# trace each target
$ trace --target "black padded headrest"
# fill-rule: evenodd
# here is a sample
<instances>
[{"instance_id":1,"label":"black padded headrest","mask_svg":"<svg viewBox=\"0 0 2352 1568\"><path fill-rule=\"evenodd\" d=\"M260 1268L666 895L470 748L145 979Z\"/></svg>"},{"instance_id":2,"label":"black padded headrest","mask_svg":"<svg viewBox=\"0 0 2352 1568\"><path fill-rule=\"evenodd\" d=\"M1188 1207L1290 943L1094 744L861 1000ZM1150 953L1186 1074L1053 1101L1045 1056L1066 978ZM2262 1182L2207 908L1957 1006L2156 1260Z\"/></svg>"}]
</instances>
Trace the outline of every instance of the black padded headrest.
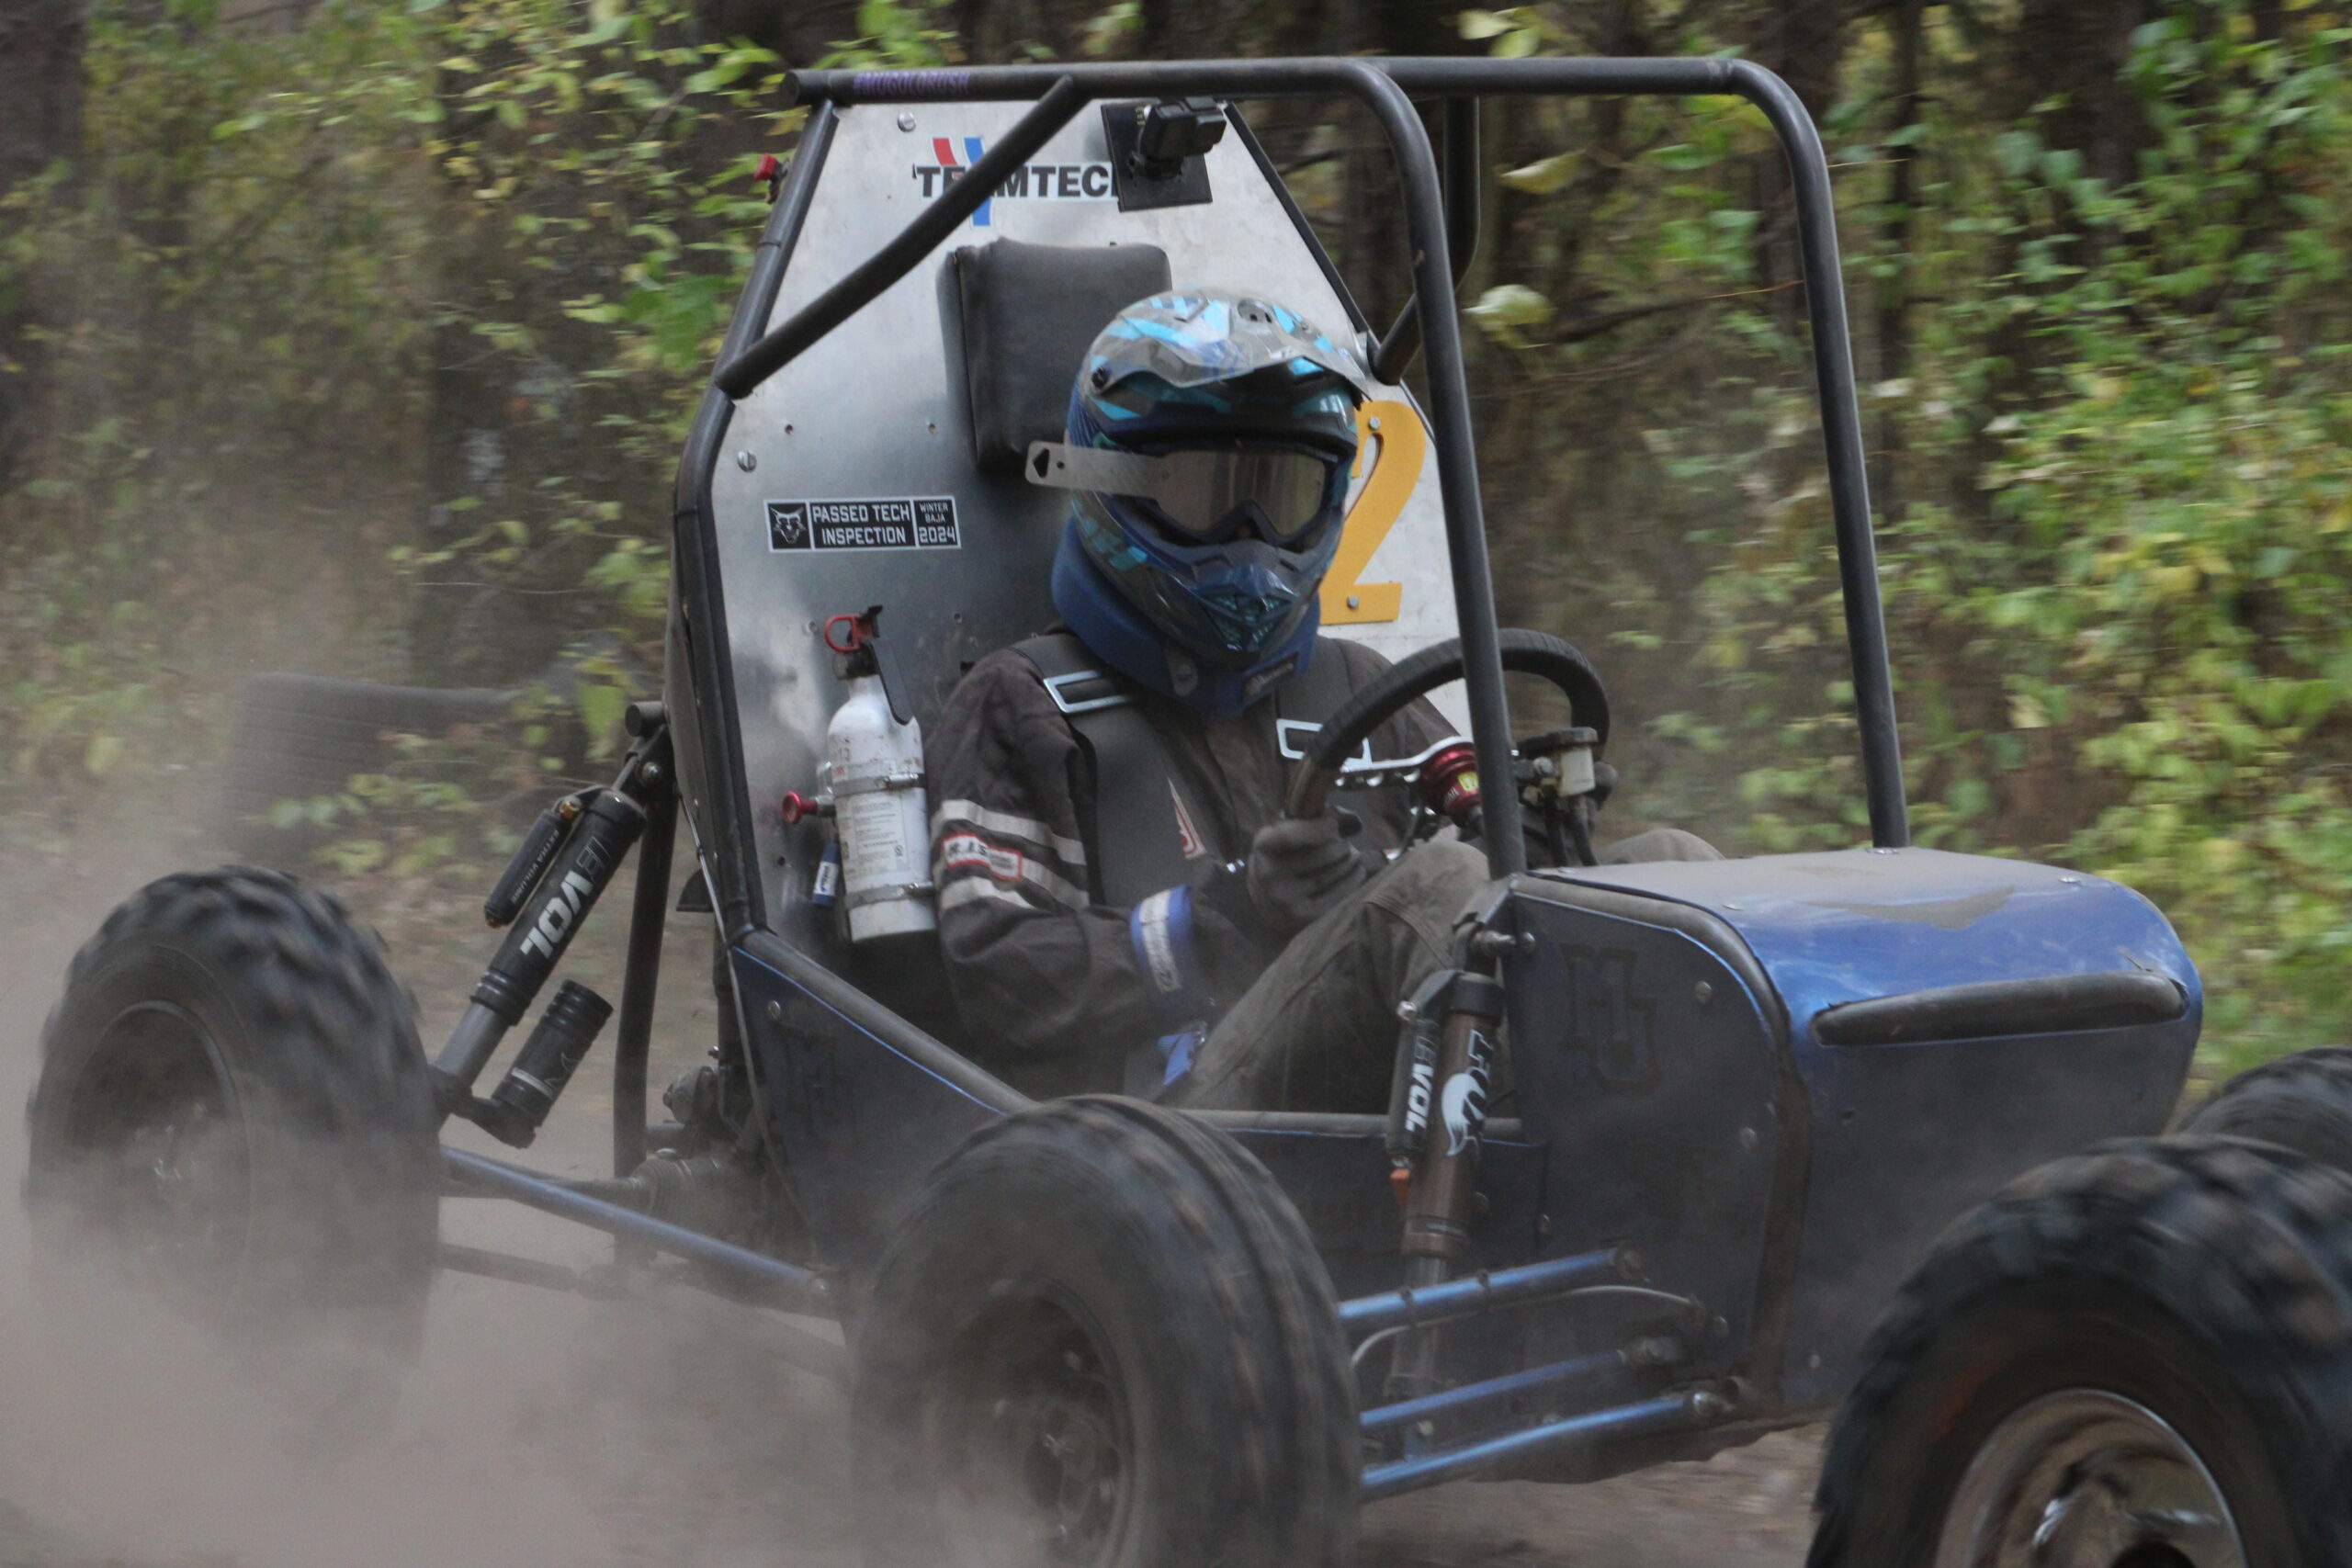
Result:
<instances>
[{"instance_id":1,"label":"black padded headrest","mask_svg":"<svg viewBox=\"0 0 2352 1568\"><path fill-rule=\"evenodd\" d=\"M1166 254L1155 245L1063 247L999 240L988 245L960 248L952 254L959 294L963 346L976 463L985 472L1019 472L1031 441L1061 439L1072 385L1091 342L1125 306L1171 288L1171 275Z\"/></svg>"}]
</instances>

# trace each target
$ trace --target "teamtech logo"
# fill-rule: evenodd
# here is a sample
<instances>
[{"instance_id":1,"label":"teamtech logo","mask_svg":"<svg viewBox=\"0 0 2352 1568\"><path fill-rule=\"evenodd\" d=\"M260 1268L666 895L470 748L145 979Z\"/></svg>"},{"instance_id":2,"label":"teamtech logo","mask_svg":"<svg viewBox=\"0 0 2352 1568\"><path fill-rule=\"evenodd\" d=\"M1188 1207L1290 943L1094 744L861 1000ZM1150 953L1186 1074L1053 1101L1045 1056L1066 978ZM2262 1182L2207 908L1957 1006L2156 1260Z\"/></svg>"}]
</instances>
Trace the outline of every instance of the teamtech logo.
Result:
<instances>
[{"instance_id":1,"label":"teamtech logo","mask_svg":"<svg viewBox=\"0 0 2352 1568\"><path fill-rule=\"evenodd\" d=\"M973 212L972 226L989 227L995 200L1109 200L1114 196L1111 164L1105 162L1030 164L1012 169L990 197ZM986 150L983 137L933 137L933 164L913 165L910 172L925 200L934 197L968 173Z\"/></svg>"}]
</instances>

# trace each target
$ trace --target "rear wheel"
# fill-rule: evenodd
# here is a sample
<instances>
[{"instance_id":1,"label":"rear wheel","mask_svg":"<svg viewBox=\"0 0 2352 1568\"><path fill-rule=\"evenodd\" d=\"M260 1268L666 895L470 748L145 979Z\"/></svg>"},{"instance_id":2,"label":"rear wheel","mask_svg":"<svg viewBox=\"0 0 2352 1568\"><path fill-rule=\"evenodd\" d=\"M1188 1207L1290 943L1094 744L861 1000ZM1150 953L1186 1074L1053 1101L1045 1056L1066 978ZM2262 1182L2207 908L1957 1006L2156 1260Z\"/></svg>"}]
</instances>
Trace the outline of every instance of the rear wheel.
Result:
<instances>
[{"instance_id":1,"label":"rear wheel","mask_svg":"<svg viewBox=\"0 0 2352 1568\"><path fill-rule=\"evenodd\" d=\"M1871 1365L1839 1416L1826 1457L1813 1568L2316 1568L2352 1560L2352 1180L2286 1151L2229 1139L2187 1138L2120 1144L2038 1170L1955 1228L1908 1284L1874 1337Z\"/></svg>"},{"instance_id":2,"label":"rear wheel","mask_svg":"<svg viewBox=\"0 0 2352 1568\"><path fill-rule=\"evenodd\" d=\"M2238 1075L2185 1121L2183 1132L2245 1137L2290 1148L2352 1176L2352 1048L2326 1047L2281 1057Z\"/></svg>"},{"instance_id":3,"label":"rear wheel","mask_svg":"<svg viewBox=\"0 0 2352 1568\"><path fill-rule=\"evenodd\" d=\"M409 998L387 972L377 939L356 929L336 902L277 872L227 868L163 878L121 905L72 963L64 994L44 1031L40 1076L28 1111L31 1144L27 1187L37 1242L54 1261L104 1265L138 1294L216 1326L255 1332L282 1348L287 1330L330 1326L401 1350L416 1340L435 1260L439 1189L436 1116Z\"/></svg>"},{"instance_id":4,"label":"rear wheel","mask_svg":"<svg viewBox=\"0 0 2352 1568\"><path fill-rule=\"evenodd\" d=\"M1303 1223L1261 1167L1216 1131L1136 1101L1083 1098L1044 1106L986 1128L937 1171L891 1244L859 1327L854 1459L869 1563L1113 1568L1313 1568L1351 1562L1359 1461L1345 1349L1328 1281Z\"/></svg>"}]
</instances>

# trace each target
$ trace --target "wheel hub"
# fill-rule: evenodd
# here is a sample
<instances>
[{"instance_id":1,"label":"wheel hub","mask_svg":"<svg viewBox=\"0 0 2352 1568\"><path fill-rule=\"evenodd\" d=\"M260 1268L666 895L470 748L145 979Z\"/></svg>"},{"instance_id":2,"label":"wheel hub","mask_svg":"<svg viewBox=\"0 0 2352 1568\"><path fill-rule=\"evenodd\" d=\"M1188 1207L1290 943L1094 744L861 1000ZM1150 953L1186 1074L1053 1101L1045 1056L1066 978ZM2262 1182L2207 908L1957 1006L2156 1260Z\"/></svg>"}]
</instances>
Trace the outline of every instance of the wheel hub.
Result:
<instances>
[{"instance_id":1,"label":"wheel hub","mask_svg":"<svg viewBox=\"0 0 2352 1568\"><path fill-rule=\"evenodd\" d=\"M945 1445L967 1528L960 1532L978 1553L974 1561L1080 1566L1106 1562L1120 1537L1127 1461L1124 1411L1092 1337L1056 1303L1035 1299L1008 1303L976 1325L966 1338L957 1394L946 1402L933 1439Z\"/></svg>"},{"instance_id":2,"label":"wheel hub","mask_svg":"<svg viewBox=\"0 0 2352 1568\"><path fill-rule=\"evenodd\" d=\"M2085 1389L2046 1394L2012 1413L1984 1439L1954 1495L1939 1544L1935 1568L2245 1568L2245 1548L2226 1500L2203 1461L2172 1426L2148 1408L2114 1393Z\"/></svg>"},{"instance_id":3,"label":"wheel hub","mask_svg":"<svg viewBox=\"0 0 2352 1568\"><path fill-rule=\"evenodd\" d=\"M242 1142L226 1076L200 1024L179 1009L150 1004L128 1010L108 1026L95 1055L90 1087L74 1121L77 1153L85 1162L79 1199L102 1230L120 1245L119 1261L160 1287L197 1289L234 1256L243 1217L246 1175Z\"/></svg>"}]
</instances>

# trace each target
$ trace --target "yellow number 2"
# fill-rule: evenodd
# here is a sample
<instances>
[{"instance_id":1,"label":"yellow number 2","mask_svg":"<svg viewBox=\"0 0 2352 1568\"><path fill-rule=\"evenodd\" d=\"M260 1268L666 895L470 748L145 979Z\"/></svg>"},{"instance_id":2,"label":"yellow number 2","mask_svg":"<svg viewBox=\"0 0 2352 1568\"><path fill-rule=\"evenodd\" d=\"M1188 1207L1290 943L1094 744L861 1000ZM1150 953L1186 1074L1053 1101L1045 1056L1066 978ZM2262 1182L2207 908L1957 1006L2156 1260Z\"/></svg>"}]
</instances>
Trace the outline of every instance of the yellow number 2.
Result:
<instances>
[{"instance_id":1,"label":"yellow number 2","mask_svg":"<svg viewBox=\"0 0 2352 1568\"><path fill-rule=\"evenodd\" d=\"M1416 488L1427 456L1427 432L1417 412L1402 401L1374 400L1362 404L1357 413L1359 446L1354 473L1361 476L1368 454L1374 466L1345 517L1341 542L1320 590L1321 619L1326 626L1397 621L1401 612L1402 584L1395 581L1368 583L1359 581Z\"/></svg>"}]
</instances>

